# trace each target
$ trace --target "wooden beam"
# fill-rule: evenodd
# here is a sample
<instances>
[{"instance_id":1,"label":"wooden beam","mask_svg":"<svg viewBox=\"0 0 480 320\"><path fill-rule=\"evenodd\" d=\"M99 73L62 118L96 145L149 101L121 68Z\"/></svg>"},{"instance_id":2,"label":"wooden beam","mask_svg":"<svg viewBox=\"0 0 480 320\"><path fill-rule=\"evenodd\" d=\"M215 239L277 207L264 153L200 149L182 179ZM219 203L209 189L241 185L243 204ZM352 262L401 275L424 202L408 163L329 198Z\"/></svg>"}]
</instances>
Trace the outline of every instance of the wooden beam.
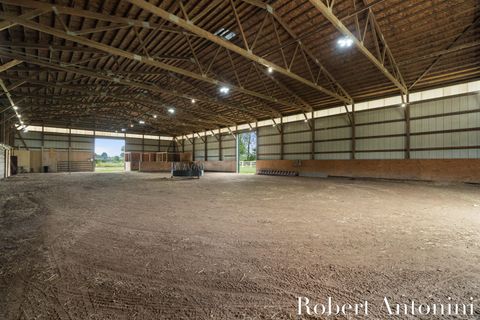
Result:
<instances>
[{"instance_id":1,"label":"wooden beam","mask_svg":"<svg viewBox=\"0 0 480 320\"><path fill-rule=\"evenodd\" d=\"M364 45L363 42L358 39L335 15L330 8L329 8L320 0L309 0L312 5L316 7L335 28L345 36L351 39L359 51L369 60L405 95L408 91L406 87L392 74L388 70Z\"/></svg>"},{"instance_id":2,"label":"wooden beam","mask_svg":"<svg viewBox=\"0 0 480 320\"><path fill-rule=\"evenodd\" d=\"M37 10L32 10L20 16L21 17L25 19L31 19L41 15L50 11L52 10L50 9L35 9ZM7 21L3 21L1 22L0 23L0 31L2 31L9 28L14 26L18 24Z\"/></svg>"},{"instance_id":3,"label":"wooden beam","mask_svg":"<svg viewBox=\"0 0 480 320\"><path fill-rule=\"evenodd\" d=\"M160 17L195 34L244 57L259 64L270 67L274 70L286 76L325 94L346 103L352 103L349 99L343 97L338 94L302 77L263 58L256 55L249 51L238 46L195 25L191 22L187 21L156 6L143 0L126 0L131 3Z\"/></svg>"},{"instance_id":4,"label":"wooden beam","mask_svg":"<svg viewBox=\"0 0 480 320\"><path fill-rule=\"evenodd\" d=\"M2 65L0 65L0 73L5 71L21 63L22 63L22 61L14 59Z\"/></svg>"}]
</instances>

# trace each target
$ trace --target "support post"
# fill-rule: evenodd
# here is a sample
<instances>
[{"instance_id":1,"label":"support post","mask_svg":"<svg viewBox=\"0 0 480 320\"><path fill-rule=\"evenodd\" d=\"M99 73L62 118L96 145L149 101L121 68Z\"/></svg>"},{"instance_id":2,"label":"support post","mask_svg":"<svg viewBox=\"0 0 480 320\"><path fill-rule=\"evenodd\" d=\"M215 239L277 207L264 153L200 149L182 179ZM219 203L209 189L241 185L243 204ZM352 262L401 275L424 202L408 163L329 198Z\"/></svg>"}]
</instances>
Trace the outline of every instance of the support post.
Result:
<instances>
[{"instance_id":1,"label":"support post","mask_svg":"<svg viewBox=\"0 0 480 320\"><path fill-rule=\"evenodd\" d=\"M280 160L283 160L284 158L284 132L283 121L283 117L281 117L280 120L280 126L279 130L280 134Z\"/></svg>"},{"instance_id":2,"label":"support post","mask_svg":"<svg viewBox=\"0 0 480 320\"><path fill-rule=\"evenodd\" d=\"M311 157L310 155L311 160L314 160L315 158L315 124L314 111L312 111L311 114L311 123L310 127L311 131Z\"/></svg>"},{"instance_id":3,"label":"support post","mask_svg":"<svg viewBox=\"0 0 480 320\"><path fill-rule=\"evenodd\" d=\"M259 160L259 136L258 121L256 121L255 124L256 140L256 160Z\"/></svg>"},{"instance_id":4,"label":"support post","mask_svg":"<svg viewBox=\"0 0 480 320\"><path fill-rule=\"evenodd\" d=\"M405 133L406 131L405 140L405 159L410 159L410 135L411 131L410 122L410 106L409 95L407 92L406 98L405 117Z\"/></svg>"},{"instance_id":5,"label":"support post","mask_svg":"<svg viewBox=\"0 0 480 320\"><path fill-rule=\"evenodd\" d=\"M195 161L195 135L193 135L192 140L192 160Z\"/></svg>"},{"instance_id":6,"label":"support post","mask_svg":"<svg viewBox=\"0 0 480 320\"><path fill-rule=\"evenodd\" d=\"M223 159L222 142L222 135L220 129L219 131L218 142L219 149L218 151L219 153L218 158L219 156L219 161L222 161Z\"/></svg>"},{"instance_id":7,"label":"support post","mask_svg":"<svg viewBox=\"0 0 480 320\"><path fill-rule=\"evenodd\" d=\"M208 153L207 142L208 140L207 133L205 130L204 135L205 140L204 143L204 161L207 161L208 159Z\"/></svg>"},{"instance_id":8,"label":"support post","mask_svg":"<svg viewBox=\"0 0 480 320\"><path fill-rule=\"evenodd\" d=\"M71 128L69 128L68 139L68 156L67 154L68 169L69 175L71 172Z\"/></svg>"},{"instance_id":9,"label":"support post","mask_svg":"<svg viewBox=\"0 0 480 320\"><path fill-rule=\"evenodd\" d=\"M356 136L355 117L355 104L352 104L351 120L352 136L352 150L351 157L352 159L356 159Z\"/></svg>"}]
</instances>

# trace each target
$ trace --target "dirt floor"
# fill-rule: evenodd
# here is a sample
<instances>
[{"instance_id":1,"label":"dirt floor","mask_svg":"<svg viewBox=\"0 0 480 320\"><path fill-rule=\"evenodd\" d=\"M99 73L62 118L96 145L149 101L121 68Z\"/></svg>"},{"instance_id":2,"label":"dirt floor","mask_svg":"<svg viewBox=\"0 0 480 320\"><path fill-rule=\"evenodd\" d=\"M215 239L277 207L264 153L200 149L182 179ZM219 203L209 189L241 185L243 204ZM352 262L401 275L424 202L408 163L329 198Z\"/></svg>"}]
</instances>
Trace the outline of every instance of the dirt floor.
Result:
<instances>
[{"instance_id":1,"label":"dirt floor","mask_svg":"<svg viewBox=\"0 0 480 320\"><path fill-rule=\"evenodd\" d=\"M297 297L302 296L321 302L330 297L340 303L371 302L370 319L384 319L386 311L379 306L385 296L399 303L407 303L412 299L427 303L448 300L466 302L473 296L476 304L474 320L480 318L480 186L405 182L279 177L226 174L209 174L199 180L171 181L161 174L123 173L78 173L74 174L33 174L13 177L0 183L0 319L300 319L296 315ZM347 316L332 316L327 319L354 319ZM393 317L407 319L416 317Z\"/></svg>"}]
</instances>

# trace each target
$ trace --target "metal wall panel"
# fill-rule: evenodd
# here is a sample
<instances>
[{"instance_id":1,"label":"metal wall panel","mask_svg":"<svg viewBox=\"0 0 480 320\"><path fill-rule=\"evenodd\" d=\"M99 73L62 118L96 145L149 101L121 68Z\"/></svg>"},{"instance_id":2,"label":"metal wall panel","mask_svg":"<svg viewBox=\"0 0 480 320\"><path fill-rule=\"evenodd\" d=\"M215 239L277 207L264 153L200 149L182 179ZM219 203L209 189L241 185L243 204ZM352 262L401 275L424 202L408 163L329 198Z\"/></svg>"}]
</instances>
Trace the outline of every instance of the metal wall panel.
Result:
<instances>
[{"instance_id":1,"label":"metal wall panel","mask_svg":"<svg viewBox=\"0 0 480 320\"><path fill-rule=\"evenodd\" d=\"M326 129L320 130L316 130L315 135L315 140L329 140L346 138L350 138L351 136L351 128L349 127L343 127L345 128Z\"/></svg>"},{"instance_id":2,"label":"metal wall panel","mask_svg":"<svg viewBox=\"0 0 480 320\"><path fill-rule=\"evenodd\" d=\"M195 160L205 160L205 154L204 149L205 151L205 146L203 142L200 138L195 138L195 157L194 155Z\"/></svg>"},{"instance_id":3,"label":"metal wall panel","mask_svg":"<svg viewBox=\"0 0 480 320\"><path fill-rule=\"evenodd\" d=\"M192 152L193 150L193 143L192 145L188 139L185 139L183 143L184 143L184 151L187 152Z\"/></svg>"},{"instance_id":4,"label":"metal wall panel","mask_svg":"<svg viewBox=\"0 0 480 320\"><path fill-rule=\"evenodd\" d=\"M316 154L315 157L316 160L346 160L350 159L350 154L348 153L330 153L326 154Z\"/></svg>"},{"instance_id":5,"label":"metal wall panel","mask_svg":"<svg viewBox=\"0 0 480 320\"><path fill-rule=\"evenodd\" d=\"M5 164L6 166L5 156L6 152L4 148L1 145L0 147L0 179L2 179L6 177Z\"/></svg>"},{"instance_id":6,"label":"metal wall panel","mask_svg":"<svg viewBox=\"0 0 480 320\"><path fill-rule=\"evenodd\" d=\"M236 158L236 140L232 135L228 134L229 135L222 135L222 160L235 160Z\"/></svg>"}]
</instances>

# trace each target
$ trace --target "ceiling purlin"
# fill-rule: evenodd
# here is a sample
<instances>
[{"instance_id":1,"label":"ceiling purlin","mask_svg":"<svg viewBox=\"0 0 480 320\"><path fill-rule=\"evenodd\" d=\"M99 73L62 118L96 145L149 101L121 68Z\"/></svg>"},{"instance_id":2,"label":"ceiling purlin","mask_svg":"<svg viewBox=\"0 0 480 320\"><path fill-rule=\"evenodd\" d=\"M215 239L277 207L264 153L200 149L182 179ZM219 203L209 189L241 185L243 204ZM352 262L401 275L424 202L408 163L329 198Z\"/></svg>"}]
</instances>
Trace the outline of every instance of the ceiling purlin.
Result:
<instances>
[{"instance_id":1,"label":"ceiling purlin","mask_svg":"<svg viewBox=\"0 0 480 320\"><path fill-rule=\"evenodd\" d=\"M413 83L409 85L409 91L424 78L435 66L440 60L445 53L444 53L437 56L422 73L417 77ZM457 43L461 40L463 36L469 32L474 26L480 22L480 16L478 16L475 20L462 31L448 46L448 47L444 49L448 52L448 50L452 49L455 45Z\"/></svg>"}]
</instances>

